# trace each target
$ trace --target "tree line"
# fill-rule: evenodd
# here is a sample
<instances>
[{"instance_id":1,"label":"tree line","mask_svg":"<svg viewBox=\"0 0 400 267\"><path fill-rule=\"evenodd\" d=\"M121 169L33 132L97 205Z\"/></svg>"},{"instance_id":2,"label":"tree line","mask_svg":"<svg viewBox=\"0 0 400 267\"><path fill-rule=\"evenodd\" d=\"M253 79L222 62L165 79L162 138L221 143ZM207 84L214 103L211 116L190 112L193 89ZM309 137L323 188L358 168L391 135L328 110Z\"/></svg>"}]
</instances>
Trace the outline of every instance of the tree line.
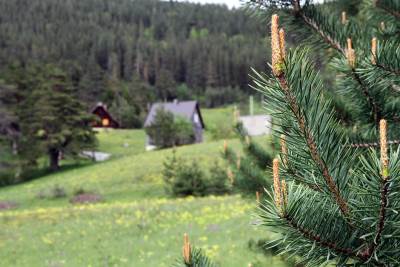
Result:
<instances>
[{"instance_id":1,"label":"tree line","mask_svg":"<svg viewBox=\"0 0 400 267\"><path fill-rule=\"evenodd\" d=\"M255 19L242 10L231 10L224 6L206 5L148 0L118 0L114 1L102 0L52 0L12 1L0 0L0 65L6 66L17 61L25 65L33 62L48 63L55 63L69 74L79 92L79 97L89 105L101 100L110 105L118 106L125 101L136 108L136 113L140 113L148 103L157 100L168 100L174 98L192 98L197 95L208 106L216 106L232 100L232 96L225 96L230 90L236 98L248 90L250 67L263 67L266 61L261 55L269 54L265 46L265 28ZM125 91L135 91L146 88L142 98L133 100L126 96L133 94Z\"/></svg>"},{"instance_id":2,"label":"tree line","mask_svg":"<svg viewBox=\"0 0 400 267\"><path fill-rule=\"evenodd\" d=\"M267 63L263 55L269 54L265 45L264 28L257 20L242 10L231 10L224 6L206 5L148 0L50 0L12 1L0 0L0 178L0 184L8 184L25 180L39 167L47 163L53 170L58 169L60 158L78 155L86 147L92 147L97 143L89 124L95 118L87 116L92 106L100 101L106 104L123 128L141 127L150 102L175 99L198 99L204 106L212 107L240 100L248 91L250 67L262 68Z\"/></svg>"}]
</instances>

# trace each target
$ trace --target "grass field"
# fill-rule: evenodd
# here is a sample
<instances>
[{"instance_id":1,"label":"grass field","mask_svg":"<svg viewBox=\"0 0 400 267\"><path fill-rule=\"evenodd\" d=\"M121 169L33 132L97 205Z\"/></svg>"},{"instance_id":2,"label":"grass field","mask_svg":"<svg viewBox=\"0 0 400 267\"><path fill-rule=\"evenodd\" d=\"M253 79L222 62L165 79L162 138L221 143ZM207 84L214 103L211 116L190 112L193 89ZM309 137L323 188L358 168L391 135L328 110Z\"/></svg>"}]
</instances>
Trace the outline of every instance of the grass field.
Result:
<instances>
[{"instance_id":1,"label":"grass field","mask_svg":"<svg viewBox=\"0 0 400 267\"><path fill-rule=\"evenodd\" d=\"M174 199L166 195L163 188L161 173L164 159L171 154L171 150L144 152L144 131L116 131L99 132L100 150L114 154L111 160L51 174L27 183L0 189L0 201L13 201L19 204L17 209L0 212L0 266L132 266L136 267L161 266L169 266L181 254L182 234L188 231L195 246L202 247L220 266L235 267L247 266L251 262L261 264L256 266L288 266L277 257L266 257L249 250L247 244L250 239L271 238L271 234L265 229L258 229L250 224L254 221L255 203L237 196L230 196ZM179 156L194 159L205 167L219 159L223 140L196 145L180 147L177 151ZM101 194L104 199L102 203L86 205L72 205L69 200L75 190L80 189ZM56 185L66 191L67 196L55 199L37 197L45 192L51 191ZM230 140L228 144L239 149L240 145L237 140ZM214 118L214 124L223 119L223 115L218 119Z\"/></svg>"},{"instance_id":2,"label":"grass field","mask_svg":"<svg viewBox=\"0 0 400 267\"><path fill-rule=\"evenodd\" d=\"M98 150L106 152L111 153L113 157L118 157L137 154L140 153L145 152L145 144L146 136L144 130L118 130L111 129L107 130L97 130L97 136L99 143Z\"/></svg>"}]
</instances>

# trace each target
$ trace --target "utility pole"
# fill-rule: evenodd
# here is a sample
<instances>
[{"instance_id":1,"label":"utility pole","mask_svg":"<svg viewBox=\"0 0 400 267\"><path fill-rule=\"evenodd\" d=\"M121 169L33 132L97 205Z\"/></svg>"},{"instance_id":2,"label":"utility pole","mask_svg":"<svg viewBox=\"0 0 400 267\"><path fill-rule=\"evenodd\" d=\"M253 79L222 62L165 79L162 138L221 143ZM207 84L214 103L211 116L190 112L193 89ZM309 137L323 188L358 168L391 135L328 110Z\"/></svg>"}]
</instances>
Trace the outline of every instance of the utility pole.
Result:
<instances>
[{"instance_id":1,"label":"utility pole","mask_svg":"<svg viewBox=\"0 0 400 267\"><path fill-rule=\"evenodd\" d=\"M254 99L252 94L249 98L249 112L252 117L254 114Z\"/></svg>"}]
</instances>

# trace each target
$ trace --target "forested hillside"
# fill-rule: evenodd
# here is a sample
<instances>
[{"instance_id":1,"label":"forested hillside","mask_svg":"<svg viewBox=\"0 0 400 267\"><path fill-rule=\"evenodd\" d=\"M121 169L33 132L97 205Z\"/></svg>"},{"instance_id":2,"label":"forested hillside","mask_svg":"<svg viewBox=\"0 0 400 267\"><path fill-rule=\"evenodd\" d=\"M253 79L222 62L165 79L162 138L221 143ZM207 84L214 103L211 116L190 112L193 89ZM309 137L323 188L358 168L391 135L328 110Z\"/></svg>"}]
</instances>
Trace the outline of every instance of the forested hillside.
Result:
<instances>
[{"instance_id":1,"label":"forested hillside","mask_svg":"<svg viewBox=\"0 0 400 267\"><path fill-rule=\"evenodd\" d=\"M248 89L249 77L249 67L261 68L265 65L267 52L264 39L265 31L263 25L241 10L230 10L225 6L207 5L203 6L194 4L145 0L29 0L0 0L0 62L3 69L18 62L23 66L36 63L55 63L69 74L81 97L89 106L98 101L102 101L115 107L130 106L134 114L142 114L148 102L160 99L191 98L195 95L204 100L206 95L208 101L202 101L208 106L214 106L235 100ZM140 97L135 93L140 91Z\"/></svg>"}]
</instances>

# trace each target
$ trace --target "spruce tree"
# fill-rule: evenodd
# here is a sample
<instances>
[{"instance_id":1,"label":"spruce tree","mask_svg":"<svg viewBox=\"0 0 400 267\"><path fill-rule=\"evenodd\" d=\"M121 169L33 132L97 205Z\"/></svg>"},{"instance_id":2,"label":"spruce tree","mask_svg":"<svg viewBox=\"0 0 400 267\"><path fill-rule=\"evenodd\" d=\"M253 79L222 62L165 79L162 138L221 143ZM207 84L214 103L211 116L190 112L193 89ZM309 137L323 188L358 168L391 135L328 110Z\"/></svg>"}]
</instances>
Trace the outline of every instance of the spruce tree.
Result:
<instances>
[{"instance_id":1,"label":"spruce tree","mask_svg":"<svg viewBox=\"0 0 400 267\"><path fill-rule=\"evenodd\" d=\"M397 196L400 190L400 148L387 138L396 138L399 129L395 117L397 107L391 102L397 100L393 90L397 85L396 74L399 64L399 46L395 39L383 42L376 51L372 40L372 49L361 42L367 38L361 36L357 41L357 53L349 40L340 40L341 34L346 37L349 32L343 33L342 28L349 30L347 25L332 24L333 20L321 16L315 7L306 2L304 7L297 1L278 1L287 8L282 11L294 13L296 17L312 28L339 52L335 61L342 68L342 90L349 92L348 105L353 101L355 108L366 111L369 116L356 115L354 123L364 130L350 132L344 129L332 102L325 93L324 85L321 77L309 59L309 49L302 46L286 51L284 30L279 28L278 15L273 15L271 23L272 74L256 73L255 87L268 99L267 110L282 127L277 133L281 135L282 150L280 158L273 161L273 192L270 200L265 199L266 204L260 205L260 224L270 227L282 235L270 244L278 246L283 253L300 256L300 261L310 266L333 264L340 266L396 266L400 265L399 213L400 203ZM354 144L355 136L363 140L372 140L375 135L379 136L371 146ZM385 72L387 76L374 76L379 72ZM368 150L359 148L369 146ZM390 87L383 89L382 84Z\"/></svg>"},{"instance_id":2,"label":"spruce tree","mask_svg":"<svg viewBox=\"0 0 400 267\"><path fill-rule=\"evenodd\" d=\"M59 169L59 160L62 155L68 155L77 156L80 152L86 148L92 148L95 143L95 137L91 127L93 119L78 98L76 90L71 84L68 78L63 71L52 65L30 65L28 66L17 66L11 69L7 75L7 82L14 85L10 89L8 101L12 101L12 105L9 105L10 110L15 118L15 123L18 127L19 133L19 157L25 161L27 165L35 165L38 159L46 155L49 160L49 167L53 170Z\"/></svg>"}]
</instances>

